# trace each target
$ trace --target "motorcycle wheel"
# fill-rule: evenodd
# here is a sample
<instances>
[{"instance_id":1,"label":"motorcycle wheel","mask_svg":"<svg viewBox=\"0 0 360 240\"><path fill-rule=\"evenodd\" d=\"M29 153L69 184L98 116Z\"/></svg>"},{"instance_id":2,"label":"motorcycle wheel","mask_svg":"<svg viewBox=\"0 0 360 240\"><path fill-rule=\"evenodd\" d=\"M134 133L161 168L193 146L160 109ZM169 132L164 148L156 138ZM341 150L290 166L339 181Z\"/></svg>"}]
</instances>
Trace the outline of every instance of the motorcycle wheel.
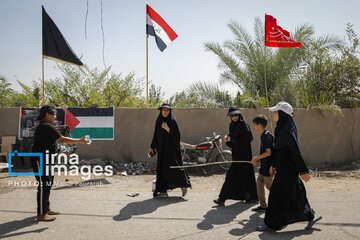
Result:
<instances>
[{"instance_id":1,"label":"motorcycle wheel","mask_svg":"<svg viewBox=\"0 0 360 240\"><path fill-rule=\"evenodd\" d=\"M222 157L221 154L219 154L217 155L215 160L217 161L215 162L223 162L225 163L218 164L219 168L223 169L221 170L225 170L227 171L230 167L231 163L227 163L228 161L232 161L232 155L228 152L224 152L226 151L222 152Z\"/></svg>"},{"instance_id":2,"label":"motorcycle wheel","mask_svg":"<svg viewBox=\"0 0 360 240\"><path fill-rule=\"evenodd\" d=\"M186 170L190 173L195 173L196 171L196 174L201 175L207 175L207 171L203 168L205 167L196 167L192 168L189 168ZM183 165L187 165L183 163L194 163L194 164L196 163L192 160L194 156L193 156L188 153L183 154L182 152L182 157Z\"/></svg>"}]
</instances>

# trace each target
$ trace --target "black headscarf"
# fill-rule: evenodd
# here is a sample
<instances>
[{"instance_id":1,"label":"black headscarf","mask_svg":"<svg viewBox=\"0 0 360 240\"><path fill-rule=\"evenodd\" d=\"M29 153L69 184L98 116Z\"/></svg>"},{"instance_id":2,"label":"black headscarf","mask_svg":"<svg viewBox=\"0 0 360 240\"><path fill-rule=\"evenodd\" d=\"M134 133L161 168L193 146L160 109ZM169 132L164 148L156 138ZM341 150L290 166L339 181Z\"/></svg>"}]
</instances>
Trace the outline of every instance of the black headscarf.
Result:
<instances>
[{"instance_id":1,"label":"black headscarf","mask_svg":"<svg viewBox=\"0 0 360 240\"><path fill-rule=\"evenodd\" d=\"M172 113L172 109L168 109L170 110L169 114L165 119L162 114L162 108L160 108L160 112L156 121L156 129L159 128L161 128L162 123L165 122L166 122L169 128L172 129L176 126L177 126L177 123L175 118Z\"/></svg>"},{"instance_id":2,"label":"black headscarf","mask_svg":"<svg viewBox=\"0 0 360 240\"><path fill-rule=\"evenodd\" d=\"M275 131L274 148L277 149L288 146L295 146L299 149L299 144L298 140L297 129L295 125L294 121L292 117L281 110L278 111L279 117L279 119L276 126Z\"/></svg>"},{"instance_id":3,"label":"black headscarf","mask_svg":"<svg viewBox=\"0 0 360 240\"><path fill-rule=\"evenodd\" d=\"M245 137L243 134L242 138L242 141L248 142L252 141L253 137L249 126L247 122L244 119L242 115L243 114L235 114L240 116L237 122L234 122L231 118L231 122L229 128L229 136L235 138L237 138L242 137L238 134L242 134L245 132L247 133Z\"/></svg>"},{"instance_id":4,"label":"black headscarf","mask_svg":"<svg viewBox=\"0 0 360 240\"><path fill-rule=\"evenodd\" d=\"M151 146L152 149L156 149L159 154L158 156L158 160L163 158L163 153L164 156L169 155L176 155L176 161L181 162L180 147L180 137L181 139L179 128L175 118L172 113L171 108L169 114L165 119L162 114L162 108L159 108L160 112L156 121L154 134ZM170 129L170 133L163 129L162 130L162 125L165 121Z\"/></svg>"},{"instance_id":5,"label":"black headscarf","mask_svg":"<svg viewBox=\"0 0 360 240\"><path fill-rule=\"evenodd\" d=\"M153 140L151 146L152 149L157 148L158 151L161 151L162 145L162 143L166 134L166 132L161 126L163 122L166 122L167 124L170 129L170 138L175 147L178 148L180 147L180 137L181 139L179 128L175 118L172 113L172 109L170 107L170 111L169 114L165 119L162 114L162 107L159 108L160 112L156 121L154 135Z\"/></svg>"}]
</instances>

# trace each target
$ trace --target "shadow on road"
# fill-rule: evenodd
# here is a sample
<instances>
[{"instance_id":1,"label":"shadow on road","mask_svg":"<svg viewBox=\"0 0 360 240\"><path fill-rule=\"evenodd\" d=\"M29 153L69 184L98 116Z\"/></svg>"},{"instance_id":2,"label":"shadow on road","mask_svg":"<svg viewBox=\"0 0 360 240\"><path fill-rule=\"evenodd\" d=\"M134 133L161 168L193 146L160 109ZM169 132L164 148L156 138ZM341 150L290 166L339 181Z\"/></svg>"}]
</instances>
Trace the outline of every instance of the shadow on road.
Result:
<instances>
[{"instance_id":1,"label":"shadow on road","mask_svg":"<svg viewBox=\"0 0 360 240\"><path fill-rule=\"evenodd\" d=\"M187 201L181 197L171 197L167 198L149 199L139 202L132 202L128 204L123 208L120 210L119 215L114 216L112 220L118 221L122 221L130 219L135 215L142 215L151 213L155 211L160 207L163 207L175 203Z\"/></svg>"},{"instance_id":2,"label":"shadow on road","mask_svg":"<svg viewBox=\"0 0 360 240\"><path fill-rule=\"evenodd\" d=\"M230 234L236 236L245 236L257 230L255 228L263 222L263 218L260 218L261 215L264 215L264 213L256 212L253 213L255 214L250 215L250 219L243 219L237 223L243 226L240 228L235 228L229 231Z\"/></svg>"},{"instance_id":3,"label":"shadow on road","mask_svg":"<svg viewBox=\"0 0 360 240\"><path fill-rule=\"evenodd\" d=\"M33 216L29 217L22 220L16 220L9 222L1 224L0 225L0 239L13 237L30 233L35 233L35 232L39 233L44 231L48 228L42 228L30 231L21 232L17 233L11 233L30 226L38 224L38 222L34 219L37 217Z\"/></svg>"},{"instance_id":4,"label":"shadow on road","mask_svg":"<svg viewBox=\"0 0 360 240\"><path fill-rule=\"evenodd\" d=\"M227 224L231 222L235 219L237 215L247 210L254 205L252 204L247 204L240 202L238 202L227 206L217 207L216 207L205 214L204 217L203 221L197 224L197 228L203 230L207 230L211 229L216 225L220 225Z\"/></svg>"},{"instance_id":5,"label":"shadow on road","mask_svg":"<svg viewBox=\"0 0 360 240\"><path fill-rule=\"evenodd\" d=\"M320 231L322 230L315 228L314 228L307 230L303 229L288 231L275 232L275 231L268 232L264 232L259 235L259 238L263 240L270 239L268 238L273 239L290 240L294 238L299 237L306 235L310 235L315 231Z\"/></svg>"},{"instance_id":6,"label":"shadow on road","mask_svg":"<svg viewBox=\"0 0 360 240\"><path fill-rule=\"evenodd\" d=\"M243 238L247 235L251 233L256 231L256 227L262 224L264 219L259 216L265 213L255 213L250 216L250 219L245 219L239 222L239 224L243 226L240 228L236 228L229 231L230 234L239 237ZM273 231L264 232L260 233L259 238L263 240L272 239L277 239L288 240L305 235L309 235L313 233L315 231L322 231L319 229L315 228L308 230L303 229L288 231L287 232L285 227L285 230L279 232Z\"/></svg>"}]
</instances>

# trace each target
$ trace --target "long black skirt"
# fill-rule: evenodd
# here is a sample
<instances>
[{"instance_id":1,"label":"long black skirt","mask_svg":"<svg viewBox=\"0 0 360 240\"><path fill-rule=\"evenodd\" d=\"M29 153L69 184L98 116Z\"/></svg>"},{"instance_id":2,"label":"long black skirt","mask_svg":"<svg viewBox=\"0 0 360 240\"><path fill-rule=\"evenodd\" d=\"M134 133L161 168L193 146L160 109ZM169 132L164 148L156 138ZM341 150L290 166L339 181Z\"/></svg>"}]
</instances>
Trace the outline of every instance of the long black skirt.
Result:
<instances>
[{"instance_id":1,"label":"long black skirt","mask_svg":"<svg viewBox=\"0 0 360 240\"><path fill-rule=\"evenodd\" d=\"M249 201L254 200L254 201L258 200L257 192L256 187L256 183L253 166L247 163L232 163L226 175L226 178L219 195L219 200L224 201L229 199L238 200L247 200Z\"/></svg>"}]
</instances>

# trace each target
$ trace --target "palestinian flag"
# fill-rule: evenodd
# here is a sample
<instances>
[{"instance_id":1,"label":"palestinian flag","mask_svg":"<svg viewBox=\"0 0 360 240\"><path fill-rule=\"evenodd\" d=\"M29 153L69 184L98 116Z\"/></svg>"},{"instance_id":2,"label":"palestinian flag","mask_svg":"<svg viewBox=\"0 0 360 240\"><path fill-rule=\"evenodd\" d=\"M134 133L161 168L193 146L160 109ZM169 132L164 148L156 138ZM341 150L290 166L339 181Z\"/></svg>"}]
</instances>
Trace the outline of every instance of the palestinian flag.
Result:
<instances>
[{"instance_id":1,"label":"palestinian flag","mask_svg":"<svg viewBox=\"0 0 360 240\"><path fill-rule=\"evenodd\" d=\"M114 110L111 106L111 108L67 108L65 120L66 125L69 125L72 130L70 135L74 138L81 138L86 135L90 135L91 139L100 140L114 140Z\"/></svg>"}]
</instances>

